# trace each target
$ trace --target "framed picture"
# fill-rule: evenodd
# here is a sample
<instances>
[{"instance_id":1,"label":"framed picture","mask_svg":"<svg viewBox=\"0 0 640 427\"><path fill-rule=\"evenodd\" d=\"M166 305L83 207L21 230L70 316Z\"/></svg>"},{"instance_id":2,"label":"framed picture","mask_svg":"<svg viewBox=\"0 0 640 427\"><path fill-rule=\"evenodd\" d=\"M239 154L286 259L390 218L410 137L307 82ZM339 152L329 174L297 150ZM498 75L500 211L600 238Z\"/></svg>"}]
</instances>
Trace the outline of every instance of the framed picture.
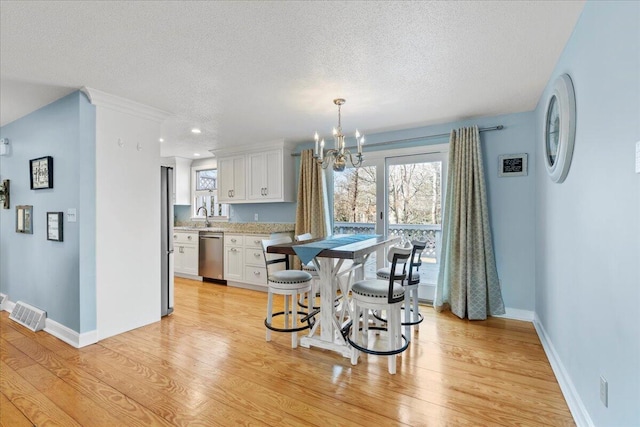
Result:
<instances>
[{"instance_id":1,"label":"framed picture","mask_svg":"<svg viewBox=\"0 0 640 427\"><path fill-rule=\"evenodd\" d=\"M47 240L63 242L63 212L47 212Z\"/></svg>"},{"instance_id":2,"label":"framed picture","mask_svg":"<svg viewBox=\"0 0 640 427\"><path fill-rule=\"evenodd\" d=\"M527 176L527 153L521 154L499 155L499 169L498 173L500 177L506 177Z\"/></svg>"},{"instance_id":3,"label":"framed picture","mask_svg":"<svg viewBox=\"0 0 640 427\"><path fill-rule=\"evenodd\" d=\"M30 160L30 187L32 190L53 188L53 158L50 156Z\"/></svg>"},{"instance_id":4,"label":"framed picture","mask_svg":"<svg viewBox=\"0 0 640 427\"><path fill-rule=\"evenodd\" d=\"M33 234L32 223L32 212L33 206L29 205L20 205L16 207L16 232L20 233L29 234Z\"/></svg>"}]
</instances>

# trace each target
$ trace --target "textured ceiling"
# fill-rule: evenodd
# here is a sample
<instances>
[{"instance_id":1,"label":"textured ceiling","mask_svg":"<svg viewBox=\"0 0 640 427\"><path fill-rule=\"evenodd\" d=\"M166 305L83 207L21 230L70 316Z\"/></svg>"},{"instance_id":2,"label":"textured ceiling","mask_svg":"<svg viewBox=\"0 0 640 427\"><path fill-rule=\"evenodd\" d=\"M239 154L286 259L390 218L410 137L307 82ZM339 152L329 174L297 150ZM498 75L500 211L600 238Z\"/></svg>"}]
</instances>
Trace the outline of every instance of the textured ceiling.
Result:
<instances>
[{"instance_id":1,"label":"textured ceiling","mask_svg":"<svg viewBox=\"0 0 640 427\"><path fill-rule=\"evenodd\" d=\"M209 149L282 139L293 144L310 140L315 130L327 137L337 121L333 98L347 98L342 110L344 132L359 130L368 133L534 109L582 9L583 1L369 2L186 2L0 1L0 121L4 125L84 85L173 113L163 124L161 155L193 158L196 151L207 157ZM200 126L203 134L192 135L190 128Z\"/></svg>"}]
</instances>

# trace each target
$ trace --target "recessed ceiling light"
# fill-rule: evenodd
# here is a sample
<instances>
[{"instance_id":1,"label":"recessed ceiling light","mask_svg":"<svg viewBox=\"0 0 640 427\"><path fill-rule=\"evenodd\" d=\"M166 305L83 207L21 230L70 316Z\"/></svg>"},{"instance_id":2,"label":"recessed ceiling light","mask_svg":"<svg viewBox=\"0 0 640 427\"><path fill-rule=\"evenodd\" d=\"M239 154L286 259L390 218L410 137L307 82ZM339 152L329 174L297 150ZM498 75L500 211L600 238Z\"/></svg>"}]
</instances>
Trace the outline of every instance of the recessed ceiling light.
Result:
<instances>
[{"instance_id":1,"label":"recessed ceiling light","mask_svg":"<svg viewBox=\"0 0 640 427\"><path fill-rule=\"evenodd\" d=\"M164 142L164 139L163 138L159 138L159 142Z\"/></svg>"},{"instance_id":2,"label":"recessed ceiling light","mask_svg":"<svg viewBox=\"0 0 640 427\"><path fill-rule=\"evenodd\" d=\"M192 127L191 132L195 134L200 134L201 132L202 131L198 128L193 128Z\"/></svg>"},{"instance_id":3,"label":"recessed ceiling light","mask_svg":"<svg viewBox=\"0 0 640 427\"><path fill-rule=\"evenodd\" d=\"M200 154L198 153L193 153L194 156L200 156Z\"/></svg>"}]
</instances>

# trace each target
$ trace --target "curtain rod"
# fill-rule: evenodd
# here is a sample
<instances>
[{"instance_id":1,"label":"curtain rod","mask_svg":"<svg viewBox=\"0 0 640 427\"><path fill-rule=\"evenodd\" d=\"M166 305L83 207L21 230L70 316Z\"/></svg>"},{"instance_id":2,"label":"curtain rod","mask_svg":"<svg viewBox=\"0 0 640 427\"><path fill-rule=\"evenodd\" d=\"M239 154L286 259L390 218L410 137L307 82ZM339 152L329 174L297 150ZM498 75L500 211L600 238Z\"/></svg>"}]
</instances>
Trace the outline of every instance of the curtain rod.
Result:
<instances>
[{"instance_id":1,"label":"curtain rod","mask_svg":"<svg viewBox=\"0 0 640 427\"><path fill-rule=\"evenodd\" d=\"M409 142L426 139L432 139L450 136L450 132L446 133L436 134L410 138L393 140L382 142L367 144L364 145L367 147L371 147L382 146L392 144L405 142ZM491 127L479 128L479 132L482 132L498 130L502 130L504 128L503 124ZM301 155L300 153L292 153L291 156L297 157ZM353 149L357 147L345 147L348 149Z\"/></svg>"}]
</instances>

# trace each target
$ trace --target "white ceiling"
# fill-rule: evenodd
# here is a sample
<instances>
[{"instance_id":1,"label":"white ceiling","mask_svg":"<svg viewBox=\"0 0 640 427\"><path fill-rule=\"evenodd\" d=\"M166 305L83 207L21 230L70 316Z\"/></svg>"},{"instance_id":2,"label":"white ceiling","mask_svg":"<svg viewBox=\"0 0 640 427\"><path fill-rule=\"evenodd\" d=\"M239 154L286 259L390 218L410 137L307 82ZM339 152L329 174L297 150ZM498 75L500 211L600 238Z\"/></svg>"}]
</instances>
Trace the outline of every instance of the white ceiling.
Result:
<instances>
[{"instance_id":1,"label":"white ceiling","mask_svg":"<svg viewBox=\"0 0 640 427\"><path fill-rule=\"evenodd\" d=\"M584 6L584 1L368 2L260 2L178 2L0 1L0 119L3 126L85 85L173 113L162 125L161 155L194 158L195 151L206 157L209 149L283 139L292 144L311 141L314 130L330 138L331 128L337 124L337 110L332 101L339 96L348 100L342 108L344 132L349 134L357 128L367 134L385 130L400 129L477 117L533 110ZM192 135L191 127L200 126L203 134Z\"/></svg>"}]
</instances>

